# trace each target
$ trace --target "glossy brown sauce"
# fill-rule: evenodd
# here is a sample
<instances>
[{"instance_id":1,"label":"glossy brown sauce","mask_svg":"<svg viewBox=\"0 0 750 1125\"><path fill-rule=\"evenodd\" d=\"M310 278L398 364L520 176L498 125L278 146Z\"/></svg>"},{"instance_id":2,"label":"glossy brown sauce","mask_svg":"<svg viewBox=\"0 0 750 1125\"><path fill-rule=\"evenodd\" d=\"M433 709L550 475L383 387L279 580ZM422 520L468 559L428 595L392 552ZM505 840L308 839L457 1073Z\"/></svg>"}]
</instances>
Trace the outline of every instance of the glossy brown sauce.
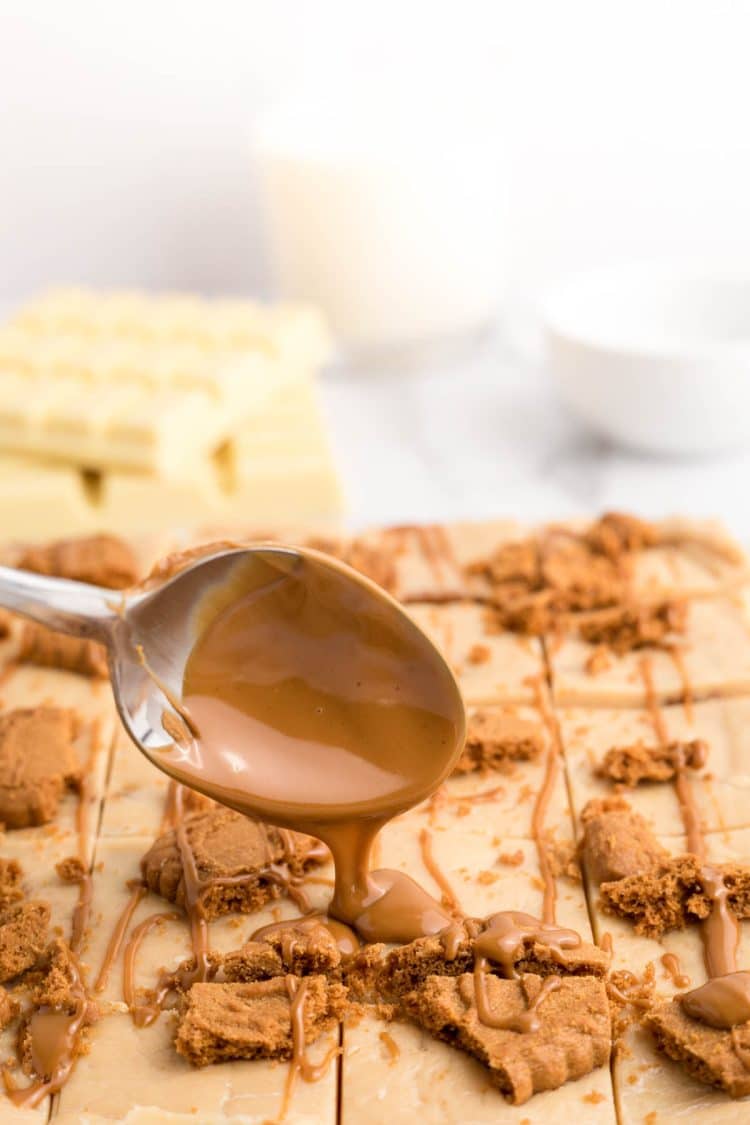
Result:
<instances>
[{"instance_id":1,"label":"glossy brown sauce","mask_svg":"<svg viewBox=\"0 0 750 1125\"><path fill-rule=\"evenodd\" d=\"M338 563L312 553L301 558L271 551L238 569L234 581L207 599L201 610L197 640L186 666L181 707L196 734L167 750L165 766L188 785L244 813L318 837L329 847L335 862L335 887L329 913L368 941L404 941L441 931L453 921L451 912L401 871L370 870L370 854L375 837L386 821L430 795L450 772L465 738L463 706L452 673L426 637L391 599ZM205 957L201 920L190 907L194 881L189 850L181 847L186 874L186 891L197 962Z\"/></svg>"},{"instance_id":2,"label":"glossy brown sauce","mask_svg":"<svg viewBox=\"0 0 750 1125\"><path fill-rule=\"evenodd\" d=\"M672 981L676 988L683 989L689 988L691 982L689 977L682 972L680 960L676 954L668 952L662 955L660 959L663 967L667 975Z\"/></svg>"},{"instance_id":3,"label":"glossy brown sauce","mask_svg":"<svg viewBox=\"0 0 750 1125\"><path fill-rule=\"evenodd\" d=\"M292 1038L292 1056L282 1099L282 1104L278 1120L283 1121L286 1116L298 1076L308 1083L319 1081L326 1073L331 1063L341 1052L341 1048L337 1045L330 1048L319 1064L312 1063L307 1057L305 1047L304 1008L308 983L304 978L300 979L288 974L285 979L287 991L290 1002L290 1011Z\"/></svg>"},{"instance_id":4,"label":"glossy brown sauce","mask_svg":"<svg viewBox=\"0 0 750 1125\"><path fill-rule=\"evenodd\" d=\"M76 962L71 960L70 969L71 975L72 1011L42 1006L32 1011L29 1017L29 1031L31 1043L31 1063L36 1078L28 1087L14 1088L4 1074L6 1090L10 1099L19 1108L35 1108L49 1095L58 1092L67 1080L75 1065L78 1052L77 1046L79 1037L90 1016L88 996Z\"/></svg>"},{"instance_id":5,"label":"glossy brown sauce","mask_svg":"<svg viewBox=\"0 0 750 1125\"><path fill-rule=\"evenodd\" d=\"M729 905L729 891L720 870L705 862L707 849L699 808L695 799L693 783L683 762L678 764L673 783L680 808L689 851L704 862L700 874L704 892L711 901L710 913L700 926L707 979L707 983L680 996L681 1005L688 1015L711 1026L732 1031L732 1043L734 1051L742 1065L750 1070L750 1053L742 1049L734 1033L734 1027L750 1019L750 972L738 971L737 956L740 930L738 921ZM641 672L646 698L646 705L655 731L662 745L667 745L668 736L654 688L651 661L647 656L641 662ZM686 697L690 695L689 684L685 688Z\"/></svg>"}]
</instances>

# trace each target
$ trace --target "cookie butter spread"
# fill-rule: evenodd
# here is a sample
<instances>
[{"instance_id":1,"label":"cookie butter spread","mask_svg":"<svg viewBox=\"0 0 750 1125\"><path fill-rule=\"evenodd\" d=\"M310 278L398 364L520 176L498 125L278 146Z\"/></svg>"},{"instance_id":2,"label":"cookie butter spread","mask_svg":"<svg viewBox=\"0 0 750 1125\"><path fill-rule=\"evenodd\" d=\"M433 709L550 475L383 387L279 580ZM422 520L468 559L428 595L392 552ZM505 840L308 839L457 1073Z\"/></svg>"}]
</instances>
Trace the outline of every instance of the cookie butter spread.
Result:
<instances>
[{"instance_id":1,"label":"cookie butter spread","mask_svg":"<svg viewBox=\"0 0 750 1125\"><path fill-rule=\"evenodd\" d=\"M230 590L221 589L200 611L204 624L186 665L181 709L192 731L170 755L168 767L179 779L232 808L323 840L333 854L336 877L329 914L353 927L366 941L406 941L444 929L452 920L451 914L407 875L391 870L370 870L370 852L377 832L388 820L431 794L450 771L464 743L463 705L452 673L427 638L389 597L339 564L315 553L298 556L267 552L238 576Z\"/></svg>"}]
</instances>

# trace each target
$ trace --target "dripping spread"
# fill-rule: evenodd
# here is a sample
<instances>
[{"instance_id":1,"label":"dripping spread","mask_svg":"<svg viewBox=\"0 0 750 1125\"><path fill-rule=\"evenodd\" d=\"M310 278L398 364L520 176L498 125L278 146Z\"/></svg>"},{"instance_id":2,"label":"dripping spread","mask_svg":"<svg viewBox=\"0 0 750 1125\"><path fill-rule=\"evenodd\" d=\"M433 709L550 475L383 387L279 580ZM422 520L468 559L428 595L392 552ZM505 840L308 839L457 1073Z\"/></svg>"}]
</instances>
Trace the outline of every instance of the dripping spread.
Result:
<instances>
[{"instance_id":1,"label":"dripping spread","mask_svg":"<svg viewBox=\"0 0 750 1125\"><path fill-rule=\"evenodd\" d=\"M559 733L555 718L550 709L544 685L539 676L532 679L537 708L549 733L549 745L547 750L544 777L536 799L532 816L532 833L537 851L540 873L543 884L543 901L542 918L547 923L554 923L556 915L556 883L550 857L548 842L545 831L546 815L558 776L560 765L560 750Z\"/></svg>"},{"instance_id":2,"label":"dripping spread","mask_svg":"<svg viewBox=\"0 0 750 1125\"><path fill-rule=\"evenodd\" d=\"M309 1083L319 1081L326 1073L331 1063L341 1052L340 1046L332 1046L319 1064L314 1064L307 1057L305 1047L304 1011L307 987L307 982L304 978L300 980L288 974L285 979L290 1003L290 1012L292 1036L292 1056L283 1094L279 1120L283 1120L286 1116L298 1077Z\"/></svg>"},{"instance_id":3,"label":"dripping spread","mask_svg":"<svg viewBox=\"0 0 750 1125\"><path fill-rule=\"evenodd\" d=\"M174 700L194 737L175 742L163 752L164 768L186 784L242 812L322 839L333 854L336 884L328 915L353 928L366 941L405 941L439 932L452 923L456 897L445 880L438 882L449 906L444 906L401 871L371 870L371 850L378 832L388 820L432 794L450 772L461 749L465 731L464 709L452 674L431 643L390 598L339 563L312 552L297 556L270 548L239 562L234 579L207 598L198 620L198 638L186 665L182 700ZM208 951L204 920L200 915L196 872L178 820L177 830L186 876L186 898L193 936L196 979L205 979ZM299 909L305 914L310 905L299 895Z\"/></svg>"},{"instance_id":4,"label":"dripping spread","mask_svg":"<svg viewBox=\"0 0 750 1125\"><path fill-rule=\"evenodd\" d=\"M682 972L679 958L673 953L668 952L662 955L660 959L663 967L667 975L672 981L676 988L681 989L685 989L689 987L691 982L689 977Z\"/></svg>"},{"instance_id":5,"label":"dripping spread","mask_svg":"<svg viewBox=\"0 0 750 1125\"><path fill-rule=\"evenodd\" d=\"M14 1088L7 1070L3 1071L7 1094L17 1107L30 1109L39 1105L47 1096L60 1090L73 1070L77 1059L80 1035L91 1018L88 996L75 958L71 955L66 966L70 981L70 1004L63 1006L39 1005L29 1015L27 1032L30 1042L30 1058L33 1071L37 1078L26 1088Z\"/></svg>"},{"instance_id":6,"label":"dripping spread","mask_svg":"<svg viewBox=\"0 0 750 1125\"><path fill-rule=\"evenodd\" d=\"M720 871L706 862L706 841L692 783L687 771L683 749L672 781L680 808L689 851L703 862L700 875L703 888L711 902L710 912L701 925L704 962L708 979L705 984L682 995L679 1000L686 1014L710 1026L730 1030L733 1050L744 1067L750 1065L750 1054L739 1044L734 1028L750 1019L750 972L738 970L737 955L739 940L739 924L729 905L729 890ZM647 656L640 664L646 695L646 702L653 726L662 746L666 746L668 740L664 722L655 694L650 660ZM661 962L668 967L664 957Z\"/></svg>"}]
</instances>

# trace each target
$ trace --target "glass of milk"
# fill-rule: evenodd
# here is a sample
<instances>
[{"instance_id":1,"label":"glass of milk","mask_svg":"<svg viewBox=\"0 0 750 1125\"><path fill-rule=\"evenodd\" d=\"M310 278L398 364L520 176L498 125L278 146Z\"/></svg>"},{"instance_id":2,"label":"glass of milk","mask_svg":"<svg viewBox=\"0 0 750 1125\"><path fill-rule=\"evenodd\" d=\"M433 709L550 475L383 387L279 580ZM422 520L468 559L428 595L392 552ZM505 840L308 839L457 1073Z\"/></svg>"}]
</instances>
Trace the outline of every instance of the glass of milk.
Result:
<instances>
[{"instance_id":1,"label":"glass of milk","mask_svg":"<svg viewBox=\"0 0 750 1125\"><path fill-rule=\"evenodd\" d=\"M368 359L388 355L406 358L426 345L468 337L494 319L501 303L508 265L507 156L502 133L488 107L443 105L431 98L383 96L364 98L341 88L336 98L299 101L267 111L255 130L255 157L277 290L282 299L313 301L324 308L344 356Z\"/></svg>"}]
</instances>

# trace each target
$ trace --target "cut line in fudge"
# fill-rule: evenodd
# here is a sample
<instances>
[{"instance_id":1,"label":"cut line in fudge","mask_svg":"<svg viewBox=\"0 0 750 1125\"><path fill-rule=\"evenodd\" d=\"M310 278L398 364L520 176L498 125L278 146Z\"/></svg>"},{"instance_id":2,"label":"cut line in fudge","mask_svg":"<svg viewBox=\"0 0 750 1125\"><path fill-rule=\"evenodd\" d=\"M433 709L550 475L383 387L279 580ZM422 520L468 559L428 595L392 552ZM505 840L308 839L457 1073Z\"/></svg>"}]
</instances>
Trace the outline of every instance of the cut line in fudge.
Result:
<instances>
[{"instance_id":1,"label":"cut line in fudge","mask_svg":"<svg viewBox=\"0 0 750 1125\"><path fill-rule=\"evenodd\" d=\"M687 754L682 747L670 779L680 804L689 854L675 858L651 856L644 855L645 869L600 886L604 908L634 920L636 931L656 936L671 928L680 928L691 920L699 922L708 982L647 1013L644 1020L659 1047L702 1081L717 1085L736 1098L750 1092L750 1056L741 1035L750 1021L750 972L741 971L738 966L739 920L750 912L750 869L734 864L716 864L709 862L707 844L687 767ZM667 732L654 690L649 657L644 657L640 666L649 714L661 749L668 748Z\"/></svg>"}]
</instances>

